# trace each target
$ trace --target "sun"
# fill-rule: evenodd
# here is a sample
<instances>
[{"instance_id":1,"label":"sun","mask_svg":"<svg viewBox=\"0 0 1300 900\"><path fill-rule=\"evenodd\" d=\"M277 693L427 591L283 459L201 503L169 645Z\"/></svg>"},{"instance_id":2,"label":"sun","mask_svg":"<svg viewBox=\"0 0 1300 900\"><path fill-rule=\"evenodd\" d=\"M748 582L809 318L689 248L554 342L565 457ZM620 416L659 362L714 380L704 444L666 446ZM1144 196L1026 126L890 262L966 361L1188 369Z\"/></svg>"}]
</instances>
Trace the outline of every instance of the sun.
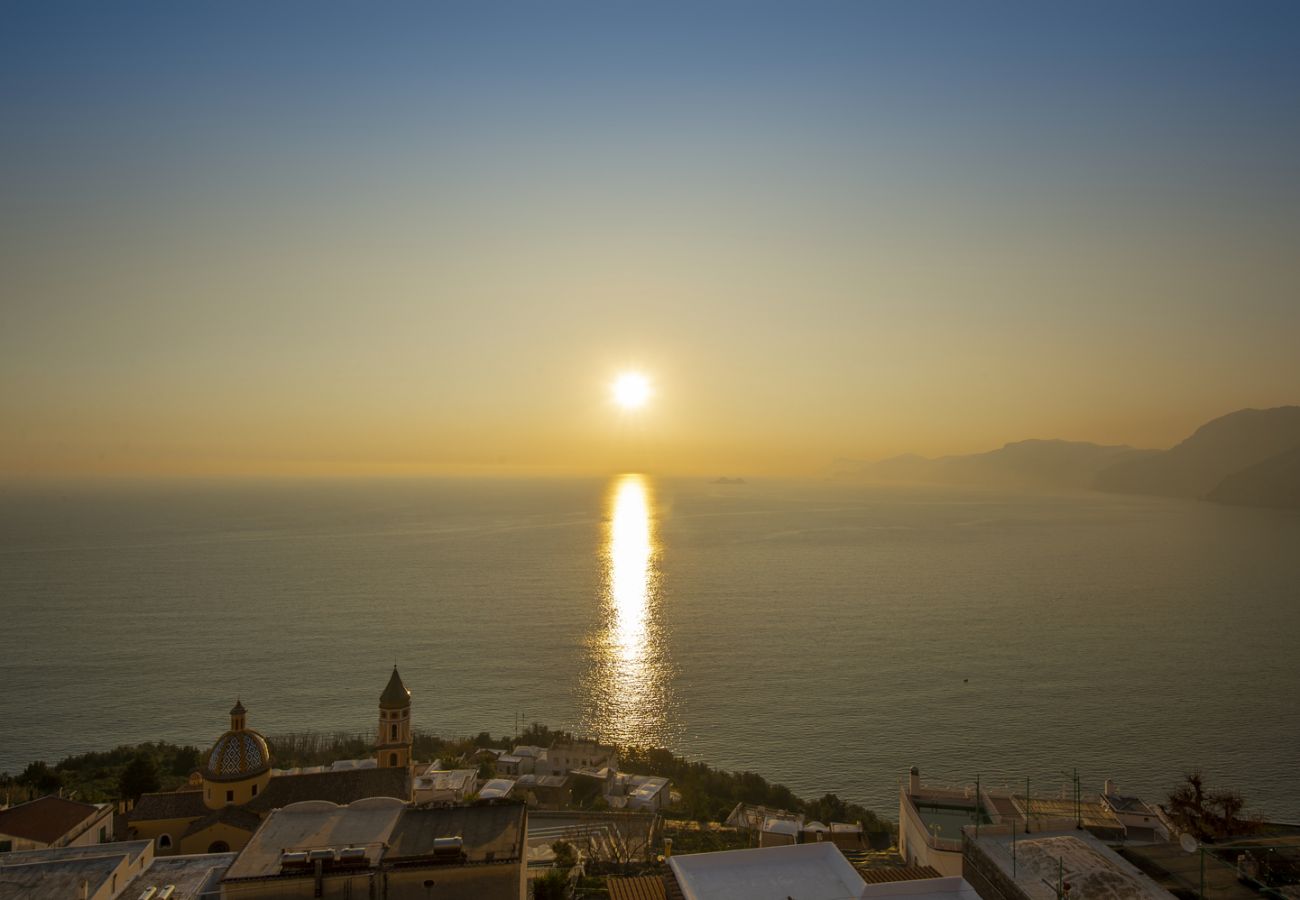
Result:
<instances>
[{"instance_id":1,"label":"sun","mask_svg":"<svg viewBox=\"0 0 1300 900\"><path fill-rule=\"evenodd\" d=\"M632 410L641 408L646 404L652 394L652 389L649 379L643 374L636 372L627 372L620 375L614 382L611 387L614 400L622 408L626 410Z\"/></svg>"}]
</instances>

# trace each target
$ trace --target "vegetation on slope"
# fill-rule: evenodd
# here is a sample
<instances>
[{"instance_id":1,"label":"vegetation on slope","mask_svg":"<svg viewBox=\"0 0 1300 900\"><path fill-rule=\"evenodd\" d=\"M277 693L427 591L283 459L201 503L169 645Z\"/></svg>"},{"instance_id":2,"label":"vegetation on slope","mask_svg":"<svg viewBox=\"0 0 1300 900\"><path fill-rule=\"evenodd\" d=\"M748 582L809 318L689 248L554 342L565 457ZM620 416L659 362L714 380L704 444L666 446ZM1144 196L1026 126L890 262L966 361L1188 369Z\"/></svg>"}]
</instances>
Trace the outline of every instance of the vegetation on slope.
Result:
<instances>
[{"instance_id":1,"label":"vegetation on slope","mask_svg":"<svg viewBox=\"0 0 1300 900\"><path fill-rule=\"evenodd\" d=\"M802 800L784 785L771 783L756 773L727 771L684 759L664 749L621 748L621 769L631 773L668 777L683 800L677 815L699 821L721 821L741 802L800 812L819 821L861 822L869 836L880 842L893 834L893 824L861 806L828 794L816 800ZM135 797L148 790L171 790L181 786L202 758L196 747L154 742L68 757L52 767L36 761L16 776L0 773L0 795L17 802L62 790L65 796L96 802ZM535 723L517 737L493 737L485 732L471 738L447 739L420 731L413 735L414 758L423 760L442 759L447 765L478 767L483 778L494 775L492 764L473 759L477 751L484 748L508 749L519 744L550 745L554 740L573 736ZM278 735L268 737L276 767L326 766L336 760L369 757L373 752L373 735L341 732Z\"/></svg>"},{"instance_id":2,"label":"vegetation on slope","mask_svg":"<svg viewBox=\"0 0 1300 900\"><path fill-rule=\"evenodd\" d=\"M200 751L192 746L181 746L165 742L149 742L136 745L124 745L108 751L99 751L70 756L51 766L41 761L31 763L16 776L0 772L0 796L12 804L61 791L63 796L87 802L104 802L135 796L150 790L171 790L182 785L200 761Z\"/></svg>"}]
</instances>

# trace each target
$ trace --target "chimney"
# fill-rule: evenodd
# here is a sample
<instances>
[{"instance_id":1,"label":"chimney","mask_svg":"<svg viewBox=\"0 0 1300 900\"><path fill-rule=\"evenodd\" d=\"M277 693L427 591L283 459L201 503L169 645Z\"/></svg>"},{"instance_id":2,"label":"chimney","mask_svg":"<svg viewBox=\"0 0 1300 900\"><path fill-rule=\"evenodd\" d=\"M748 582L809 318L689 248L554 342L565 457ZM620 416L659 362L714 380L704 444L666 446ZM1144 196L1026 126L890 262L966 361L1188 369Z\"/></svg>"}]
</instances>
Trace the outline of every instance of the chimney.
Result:
<instances>
[{"instance_id":1,"label":"chimney","mask_svg":"<svg viewBox=\"0 0 1300 900\"><path fill-rule=\"evenodd\" d=\"M80 883L80 886L78 892L78 896L79 900L88 900L89 894L89 884L88 880L83 878Z\"/></svg>"},{"instance_id":2,"label":"chimney","mask_svg":"<svg viewBox=\"0 0 1300 900\"><path fill-rule=\"evenodd\" d=\"M908 792L912 795L917 795L920 791L920 774L918 766L912 766L909 775L909 787Z\"/></svg>"},{"instance_id":3,"label":"chimney","mask_svg":"<svg viewBox=\"0 0 1300 900\"><path fill-rule=\"evenodd\" d=\"M1114 781L1110 779L1106 779L1104 783L1104 793L1107 795L1115 795L1116 789Z\"/></svg>"}]
</instances>

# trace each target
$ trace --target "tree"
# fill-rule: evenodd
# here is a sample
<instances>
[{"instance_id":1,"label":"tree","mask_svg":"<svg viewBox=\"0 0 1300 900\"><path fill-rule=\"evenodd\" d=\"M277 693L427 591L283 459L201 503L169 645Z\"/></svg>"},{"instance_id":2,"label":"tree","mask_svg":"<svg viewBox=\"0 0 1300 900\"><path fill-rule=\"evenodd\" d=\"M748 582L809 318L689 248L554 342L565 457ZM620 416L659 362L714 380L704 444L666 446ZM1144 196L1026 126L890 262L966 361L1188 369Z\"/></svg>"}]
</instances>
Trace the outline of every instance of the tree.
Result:
<instances>
[{"instance_id":1,"label":"tree","mask_svg":"<svg viewBox=\"0 0 1300 900\"><path fill-rule=\"evenodd\" d=\"M18 780L34 789L41 794L49 794L58 791L62 786L62 779L58 771L52 769L44 762L31 762L23 771Z\"/></svg>"},{"instance_id":2,"label":"tree","mask_svg":"<svg viewBox=\"0 0 1300 900\"><path fill-rule=\"evenodd\" d=\"M535 900L564 900L568 892L568 874L558 869L553 869L532 881Z\"/></svg>"},{"instance_id":3,"label":"tree","mask_svg":"<svg viewBox=\"0 0 1300 900\"><path fill-rule=\"evenodd\" d=\"M187 745L176 749L171 768L171 775L186 776L200 765L201 753L196 747Z\"/></svg>"},{"instance_id":4,"label":"tree","mask_svg":"<svg viewBox=\"0 0 1300 900\"><path fill-rule=\"evenodd\" d=\"M563 869L568 869L575 865L577 861L577 857L576 852L572 844L567 841L562 840L552 843L551 848L554 853L556 867Z\"/></svg>"},{"instance_id":5,"label":"tree","mask_svg":"<svg viewBox=\"0 0 1300 900\"><path fill-rule=\"evenodd\" d=\"M849 820L848 805L835 794L827 793L821 799L807 804L807 814L825 824L835 821L841 822Z\"/></svg>"},{"instance_id":6,"label":"tree","mask_svg":"<svg viewBox=\"0 0 1300 900\"><path fill-rule=\"evenodd\" d=\"M1174 823L1181 831L1191 834L1199 840L1209 842L1225 839L1250 830L1250 824L1239 817L1244 807L1244 801L1240 794L1234 791L1207 792L1205 788L1202 773L1198 770L1186 775L1184 781L1168 797L1166 811Z\"/></svg>"},{"instance_id":7,"label":"tree","mask_svg":"<svg viewBox=\"0 0 1300 900\"><path fill-rule=\"evenodd\" d=\"M157 791L161 787L157 766L151 754L141 752L132 761L123 771L119 781L119 791L122 798L136 800L144 793Z\"/></svg>"}]
</instances>

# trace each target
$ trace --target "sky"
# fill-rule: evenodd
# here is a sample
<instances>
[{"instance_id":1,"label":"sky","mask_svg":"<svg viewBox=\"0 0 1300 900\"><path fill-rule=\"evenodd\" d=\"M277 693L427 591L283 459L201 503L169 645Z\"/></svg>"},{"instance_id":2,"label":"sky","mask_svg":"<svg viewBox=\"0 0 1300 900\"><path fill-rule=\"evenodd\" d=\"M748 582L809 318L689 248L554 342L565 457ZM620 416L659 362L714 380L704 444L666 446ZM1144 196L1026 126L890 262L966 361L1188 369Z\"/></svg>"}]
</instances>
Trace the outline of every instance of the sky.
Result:
<instances>
[{"instance_id":1,"label":"sky","mask_svg":"<svg viewBox=\"0 0 1300 900\"><path fill-rule=\"evenodd\" d=\"M1206 420L1239 408L1300 403L1300 7L1293 3L523 3L56 3L5 3L0 24L0 475L610 473L820 475L837 459L981 451L1029 437L1169 447ZM612 404L608 385L630 368L653 380L653 401L633 414Z\"/></svg>"}]
</instances>

